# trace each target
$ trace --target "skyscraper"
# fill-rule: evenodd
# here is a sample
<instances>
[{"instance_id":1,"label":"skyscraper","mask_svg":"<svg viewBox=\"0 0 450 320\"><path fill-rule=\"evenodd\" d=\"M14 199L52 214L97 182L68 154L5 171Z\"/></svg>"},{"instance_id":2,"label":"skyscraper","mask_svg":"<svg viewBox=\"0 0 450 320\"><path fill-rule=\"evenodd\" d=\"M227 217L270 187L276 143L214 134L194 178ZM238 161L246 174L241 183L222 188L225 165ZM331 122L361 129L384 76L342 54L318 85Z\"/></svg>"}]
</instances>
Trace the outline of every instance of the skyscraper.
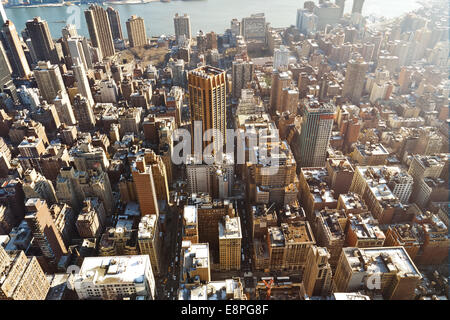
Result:
<instances>
[{"instance_id":1,"label":"skyscraper","mask_svg":"<svg viewBox=\"0 0 450 320\"><path fill-rule=\"evenodd\" d=\"M220 268L222 270L240 270L241 266L241 248L242 234L240 222L240 218L238 217L230 218L229 216L225 216L223 221L219 222L218 226L219 230L219 246Z\"/></svg>"},{"instance_id":2,"label":"skyscraper","mask_svg":"<svg viewBox=\"0 0 450 320\"><path fill-rule=\"evenodd\" d=\"M152 169L151 165L147 165L143 157L139 157L132 163L132 175L134 184L136 191L137 196L140 207L141 216L144 216L148 214L154 214L159 217L159 212L154 183Z\"/></svg>"},{"instance_id":3,"label":"skyscraper","mask_svg":"<svg viewBox=\"0 0 450 320\"><path fill-rule=\"evenodd\" d=\"M306 9L298 9L297 12L296 26L299 31L305 34L308 34L316 31L318 24L318 17L313 13Z\"/></svg>"},{"instance_id":4,"label":"skyscraper","mask_svg":"<svg viewBox=\"0 0 450 320\"><path fill-rule=\"evenodd\" d=\"M213 138L215 142L215 150L219 149L220 138L225 144L226 140L226 71L209 66L204 66L193 70L188 73L188 78L189 102L191 113L191 119L194 126L194 121L202 121L202 133L209 129L215 129L220 131L220 135L217 131ZM204 142L204 146L210 143ZM192 138L196 139L193 133Z\"/></svg>"},{"instance_id":5,"label":"skyscraper","mask_svg":"<svg viewBox=\"0 0 450 320\"><path fill-rule=\"evenodd\" d=\"M245 40L249 40L266 41L266 21L264 13L257 14L253 14L249 17L243 17L241 25L242 30L242 34Z\"/></svg>"},{"instance_id":6,"label":"skyscraper","mask_svg":"<svg viewBox=\"0 0 450 320\"><path fill-rule=\"evenodd\" d=\"M309 250L307 257L305 270L304 274L303 281L305 288L306 293L310 296L325 296L329 294L331 290L332 274L331 266L328 261L330 257L328 250L324 247L320 247L312 246Z\"/></svg>"},{"instance_id":7,"label":"skyscraper","mask_svg":"<svg viewBox=\"0 0 450 320\"><path fill-rule=\"evenodd\" d=\"M115 52L112 34L108 16L107 12L101 7L97 5L91 5L88 10L85 11L85 16L89 32L90 37L93 47L99 48L102 57L108 57L113 56Z\"/></svg>"},{"instance_id":8,"label":"skyscraper","mask_svg":"<svg viewBox=\"0 0 450 320\"><path fill-rule=\"evenodd\" d=\"M357 13L362 14L363 4L364 6L364 0L353 0L352 14L353 13Z\"/></svg>"},{"instance_id":9,"label":"skyscraper","mask_svg":"<svg viewBox=\"0 0 450 320\"><path fill-rule=\"evenodd\" d=\"M347 63L347 67L344 84L343 91L343 97L350 99L353 104L359 104L361 97L363 92L366 74L368 69L368 65L361 56L356 59L352 59Z\"/></svg>"},{"instance_id":10,"label":"skyscraper","mask_svg":"<svg viewBox=\"0 0 450 320\"><path fill-rule=\"evenodd\" d=\"M192 38L191 31L190 17L186 14L182 16L178 15L178 13L174 16L174 21L175 35L178 42L179 36L183 35L187 38L185 39L190 39Z\"/></svg>"},{"instance_id":11,"label":"skyscraper","mask_svg":"<svg viewBox=\"0 0 450 320\"><path fill-rule=\"evenodd\" d=\"M160 261L161 243L161 239L159 233L159 224L158 219L156 215L144 215L141 220L138 227L138 239L139 253L149 255L154 275L155 274L159 274L161 271Z\"/></svg>"},{"instance_id":12,"label":"skyscraper","mask_svg":"<svg viewBox=\"0 0 450 320\"><path fill-rule=\"evenodd\" d=\"M25 219L32 232L34 238L34 242L38 245L41 250L43 255L49 260L47 261L55 266L63 255L68 254L60 232L57 228L45 200L35 198L31 198L25 203L27 214L25 215Z\"/></svg>"},{"instance_id":13,"label":"skyscraper","mask_svg":"<svg viewBox=\"0 0 450 320\"><path fill-rule=\"evenodd\" d=\"M69 126L76 125L76 121L72 106L68 95L67 92L60 92L57 96L53 101L53 105L54 103L59 118L62 123L64 123Z\"/></svg>"},{"instance_id":14,"label":"skyscraper","mask_svg":"<svg viewBox=\"0 0 450 320\"><path fill-rule=\"evenodd\" d=\"M108 17L111 29L113 40L123 40L122 28L121 27L120 16L118 10L115 9L111 7L108 7L107 10Z\"/></svg>"},{"instance_id":15,"label":"skyscraper","mask_svg":"<svg viewBox=\"0 0 450 320\"><path fill-rule=\"evenodd\" d=\"M38 61L50 61L51 63L58 64L58 56L48 25L47 21L43 20L39 17L36 17L32 20L28 20L26 23L26 29L28 33L32 43L32 45Z\"/></svg>"},{"instance_id":16,"label":"skyscraper","mask_svg":"<svg viewBox=\"0 0 450 320\"><path fill-rule=\"evenodd\" d=\"M275 49L274 52L274 60L273 65L274 69L285 68L288 66L289 62L290 52L288 48L283 45L279 46L281 47Z\"/></svg>"},{"instance_id":17,"label":"skyscraper","mask_svg":"<svg viewBox=\"0 0 450 320\"><path fill-rule=\"evenodd\" d=\"M81 59L76 58L74 62L73 69L73 70L77 84L78 92L84 97L85 97L90 107L94 107L94 100L92 96L92 93L90 88L89 83L84 66L83 65L80 60Z\"/></svg>"},{"instance_id":18,"label":"skyscraper","mask_svg":"<svg viewBox=\"0 0 450 320\"><path fill-rule=\"evenodd\" d=\"M51 103L55 99L59 92L65 92L65 86L58 65L53 65L48 61L40 61L37 66L34 70L34 74L39 89L42 97L48 102Z\"/></svg>"},{"instance_id":19,"label":"skyscraper","mask_svg":"<svg viewBox=\"0 0 450 320\"><path fill-rule=\"evenodd\" d=\"M335 108L332 103L323 104L316 101L311 101L305 105L303 119L301 127L300 140L300 158L301 167L323 167L325 164L327 150L331 136L334 118Z\"/></svg>"},{"instance_id":20,"label":"skyscraper","mask_svg":"<svg viewBox=\"0 0 450 320\"><path fill-rule=\"evenodd\" d=\"M284 88L289 88L291 84L291 75L287 72L280 72L277 70L275 70L272 75L272 81L270 97L270 105L273 110L281 110L282 92Z\"/></svg>"},{"instance_id":21,"label":"skyscraper","mask_svg":"<svg viewBox=\"0 0 450 320\"><path fill-rule=\"evenodd\" d=\"M73 105L73 109L75 117L78 123L79 128L82 130L92 130L95 126L95 117L91 106L86 98L80 94L76 94L74 98Z\"/></svg>"},{"instance_id":22,"label":"skyscraper","mask_svg":"<svg viewBox=\"0 0 450 320\"><path fill-rule=\"evenodd\" d=\"M70 56L73 64L75 64L76 59L78 58L84 66L85 70L91 69L93 66L93 61L90 53L90 49L86 38L77 36L78 37L71 37L67 39L67 44L69 51Z\"/></svg>"},{"instance_id":23,"label":"skyscraper","mask_svg":"<svg viewBox=\"0 0 450 320\"><path fill-rule=\"evenodd\" d=\"M335 3L336 5L340 7L341 10L340 17L342 17L344 12L345 6L345 4L346 0L336 0ZM354 4L356 2L355 0Z\"/></svg>"},{"instance_id":24,"label":"skyscraper","mask_svg":"<svg viewBox=\"0 0 450 320\"><path fill-rule=\"evenodd\" d=\"M18 34L16 29L12 21L8 20L2 25L0 32L1 32L0 39L3 44L5 50L9 60L12 70L12 77L21 77L25 78L31 75L31 71L25 56Z\"/></svg>"},{"instance_id":25,"label":"skyscraper","mask_svg":"<svg viewBox=\"0 0 450 320\"><path fill-rule=\"evenodd\" d=\"M144 19L135 15L133 15L127 20L126 25L130 47L137 47L146 45L148 42L145 27Z\"/></svg>"},{"instance_id":26,"label":"skyscraper","mask_svg":"<svg viewBox=\"0 0 450 320\"><path fill-rule=\"evenodd\" d=\"M232 62L232 92L233 98L237 98L241 97L241 90L247 88L247 84L253 79L254 67L253 62L248 61L244 61L241 58Z\"/></svg>"},{"instance_id":27,"label":"skyscraper","mask_svg":"<svg viewBox=\"0 0 450 320\"><path fill-rule=\"evenodd\" d=\"M0 92L2 92L5 90L9 90L9 91L13 90L15 92L16 89L11 78L11 67L7 58L6 53L1 42L0 43Z\"/></svg>"},{"instance_id":28,"label":"skyscraper","mask_svg":"<svg viewBox=\"0 0 450 320\"><path fill-rule=\"evenodd\" d=\"M0 1L0 26L1 26L8 20L2 3Z\"/></svg>"},{"instance_id":29,"label":"skyscraper","mask_svg":"<svg viewBox=\"0 0 450 320\"><path fill-rule=\"evenodd\" d=\"M0 244L0 273L2 276L0 279L0 300L45 300L50 287L50 285L36 257L32 257L28 258L23 251L15 250L6 252Z\"/></svg>"}]
</instances>

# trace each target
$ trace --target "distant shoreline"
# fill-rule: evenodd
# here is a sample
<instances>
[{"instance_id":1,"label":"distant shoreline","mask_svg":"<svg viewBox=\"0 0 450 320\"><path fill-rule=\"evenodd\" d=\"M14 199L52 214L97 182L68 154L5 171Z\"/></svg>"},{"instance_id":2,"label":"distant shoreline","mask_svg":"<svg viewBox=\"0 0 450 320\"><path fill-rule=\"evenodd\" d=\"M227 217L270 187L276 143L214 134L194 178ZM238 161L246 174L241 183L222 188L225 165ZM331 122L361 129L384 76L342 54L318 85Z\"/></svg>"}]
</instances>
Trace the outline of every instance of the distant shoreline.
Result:
<instances>
[{"instance_id":1,"label":"distant shoreline","mask_svg":"<svg viewBox=\"0 0 450 320\"><path fill-rule=\"evenodd\" d=\"M5 9L27 8L31 8L52 7L60 7L69 6L80 5L80 1L76 1L72 2L69 1L62 3L47 3L43 4L23 5L11 5L5 6L4 5ZM168 1L158 0L132 0L114 1L106 0L102 2L106 4L120 5L141 4L156 2L166 2ZM87 5L89 4L84 4Z\"/></svg>"}]
</instances>

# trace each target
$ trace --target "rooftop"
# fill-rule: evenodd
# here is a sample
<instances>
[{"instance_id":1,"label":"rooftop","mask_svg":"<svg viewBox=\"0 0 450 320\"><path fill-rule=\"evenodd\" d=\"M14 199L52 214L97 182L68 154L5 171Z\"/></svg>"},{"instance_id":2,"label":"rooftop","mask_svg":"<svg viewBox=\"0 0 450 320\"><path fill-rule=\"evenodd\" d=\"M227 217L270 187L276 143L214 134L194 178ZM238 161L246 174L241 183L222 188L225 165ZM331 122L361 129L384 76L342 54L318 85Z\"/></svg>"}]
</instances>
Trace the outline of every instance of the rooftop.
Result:
<instances>
[{"instance_id":1,"label":"rooftop","mask_svg":"<svg viewBox=\"0 0 450 320\"><path fill-rule=\"evenodd\" d=\"M231 218L227 215L224 220L223 222L219 222L219 239L241 239L242 237L240 218L238 217Z\"/></svg>"},{"instance_id":2,"label":"rooftop","mask_svg":"<svg viewBox=\"0 0 450 320\"><path fill-rule=\"evenodd\" d=\"M349 247L343 249L347 259L354 272L383 273L394 273L404 277L421 277L421 274L403 247L389 247L367 248L353 248Z\"/></svg>"},{"instance_id":3,"label":"rooftop","mask_svg":"<svg viewBox=\"0 0 450 320\"><path fill-rule=\"evenodd\" d=\"M138 238L141 239L151 239L156 235L154 234L157 221L157 216L155 215L146 215L144 216L143 216L139 224L138 229Z\"/></svg>"},{"instance_id":4,"label":"rooftop","mask_svg":"<svg viewBox=\"0 0 450 320\"><path fill-rule=\"evenodd\" d=\"M210 66L202 66L202 67L195 69L189 72L191 74L196 76L201 77L205 79L219 75L225 72L224 70Z\"/></svg>"},{"instance_id":5,"label":"rooftop","mask_svg":"<svg viewBox=\"0 0 450 320\"><path fill-rule=\"evenodd\" d=\"M145 279L146 271L150 264L150 260L148 255L135 255L131 256L120 256L98 257L86 257L83 262L81 269L75 281L91 281L96 284L100 285L104 284L125 283L143 283Z\"/></svg>"}]
</instances>

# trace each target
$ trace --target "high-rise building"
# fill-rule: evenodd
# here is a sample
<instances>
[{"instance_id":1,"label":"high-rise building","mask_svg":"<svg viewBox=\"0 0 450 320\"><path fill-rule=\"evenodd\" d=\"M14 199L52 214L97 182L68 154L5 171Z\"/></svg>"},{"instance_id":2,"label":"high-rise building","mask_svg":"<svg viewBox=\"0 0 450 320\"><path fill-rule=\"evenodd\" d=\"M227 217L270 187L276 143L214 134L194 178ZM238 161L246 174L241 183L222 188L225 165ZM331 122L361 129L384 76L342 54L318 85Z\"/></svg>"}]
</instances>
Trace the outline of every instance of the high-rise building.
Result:
<instances>
[{"instance_id":1,"label":"high-rise building","mask_svg":"<svg viewBox=\"0 0 450 320\"><path fill-rule=\"evenodd\" d=\"M282 92L284 88L289 88L291 84L292 79L291 78L291 73L283 71L282 73L277 70L275 70L272 75L271 91L270 96L270 106L273 111L282 109L281 102L282 104Z\"/></svg>"},{"instance_id":2,"label":"high-rise building","mask_svg":"<svg viewBox=\"0 0 450 320\"><path fill-rule=\"evenodd\" d=\"M61 122L62 123L68 125L76 125L76 119L74 113L68 94L64 91L65 92L60 92L53 101L53 103L55 106L56 111Z\"/></svg>"},{"instance_id":3,"label":"high-rise building","mask_svg":"<svg viewBox=\"0 0 450 320\"><path fill-rule=\"evenodd\" d=\"M133 15L126 21L126 25L130 47L138 47L143 46L148 44L148 40L147 38L145 26L144 19L135 15Z\"/></svg>"},{"instance_id":4,"label":"high-rise building","mask_svg":"<svg viewBox=\"0 0 450 320\"><path fill-rule=\"evenodd\" d=\"M412 300L415 296L415 289L422 277L419 271L409 256L404 247L396 247L360 248L348 247L343 249L335 274L333 279L337 292L350 292L364 289L375 290L379 290L385 300Z\"/></svg>"},{"instance_id":5,"label":"high-rise building","mask_svg":"<svg viewBox=\"0 0 450 320\"><path fill-rule=\"evenodd\" d=\"M92 108L87 99L80 94L77 94L73 99L73 109L75 117L79 126L81 130L90 130L94 128L96 123L94 114Z\"/></svg>"},{"instance_id":6,"label":"high-rise building","mask_svg":"<svg viewBox=\"0 0 450 320\"><path fill-rule=\"evenodd\" d=\"M347 68L345 78L343 90L343 97L350 99L353 104L359 104L363 92L366 75L368 68L368 63L364 61L362 57L357 58L359 59L354 59L350 60L347 64Z\"/></svg>"},{"instance_id":7,"label":"high-rise building","mask_svg":"<svg viewBox=\"0 0 450 320\"><path fill-rule=\"evenodd\" d=\"M1 42L0 43L0 93L3 92L9 92L16 100L18 99L16 91L16 88L12 80L11 76L12 70L8 60L8 58Z\"/></svg>"},{"instance_id":8,"label":"high-rise building","mask_svg":"<svg viewBox=\"0 0 450 320\"><path fill-rule=\"evenodd\" d=\"M146 215L141 218L138 229L138 241L139 253L143 255L145 254L149 255L153 271L153 273L158 275L161 271L161 263L160 258L162 241L159 229L159 224L158 219L156 215Z\"/></svg>"},{"instance_id":9,"label":"high-rise building","mask_svg":"<svg viewBox=\"0 0 450 320\"><path fill-rule=\"evenodd\" d=\"M89 32L90 37L93 47L99 48L102 57L108 57L113 56L115 52L112 34L107 12L101 7L97 5L91 5L88 10L85 11L85 16Z\"/></svg>"},{"instance_id":10,"label":"high-rise building","mask_svg":"<svg viewBox=\"0 0 450 320\"><path fill-rule=\"evenodd\" d=\"M75 225L81 238L99 238L100 235L106 223L106 215L104 207L101 201L97 198L86 198L83 203L83 207L80 213L77 218Z\"/></svg>"},{"instance_id":11,"label":"high-rise building","mask_svg":"<svg viewBox=\"0 0 450 320\"><path fill-rule=\"evenodd\" d=\"M106 11L107 11L109 21L111 29L113 40L123 40L123 37L121 25L119 11L111 7L108 7Z\"/></svg>"},{"instance_id":12,"label":"high-rise building","mask_svg":"<svg viewBox=\"0 0 450 320\"><path fill-rule=\"evenodd\" d=\"M203 163L195 165L193 157L189 157L186 162L186 172L188 185L188 189L191 193L208 192L215 198L222 199L230 197L232 193L234 182L234 163L232 158L228 155L224 155L223 163L219 164L209 164Z\"/></svg>"},{"instance_id":13,"label":"high-rise building","mask_svg":"<svg viewBox=\"0 0 450 320\"><path fill-rule=\"evenodd\" d=\"M189 241L185 241L182 246L182 250L180 259L181 263L181 277L180 282L186 284L191 283L196 280L207 283L211 281L211 276L210 272L211 266L209 247L208 243L198 243L194 244Z\"/></svg>"},{"instance_id":14,"label":"high-rise building","mask_svg":"<svg viewBox=\"0 0 450 320\"><path fill-rule=\"evenodd\" d=\"M193 128L193 141L200 138L195 135L203 134L206 130L213 129L218 130L212 137L214 142L215 150L219 150L220 142L225 143L226 139L226 71L209 66L204 66L193 70L188 73L189 102L191 113L192 126L195 128L194 121L201 121L202 125L202 131L197 133ZM202 145L205 146L208 144L205 140ZM194 147L194 142L191 146Z\"/></svg>"},{"instance_id":15,"label":"high-rise building","mask_svg":"<svg viewBox=\"0 0 450 320\"><path fill-rule=\"evenodd\" d=\"M334 118L335 110L334 104L330 103L319 103L316 101L310 101L305 105L300 137L300 158L301 167L320 167L325 165L326 157L326 152L330 141Z\"/></svg>"},{"instance_id":16,"label":"high-rise building","mask_svg":"<svg viewBox=\"0 0 450 320\"><path fill-rule=\"evenodd\" d=\"M318 17L313 13L308 10L304 9L298 9L297 12L296 26L299 31L305 34L313 33L317 30L318 22Z\"/></svg>"},{"instance_id":17,"label":"high-rise building","mask_svg":"<svg viewBox=\"0 0 450 320\"><path fill-rule=\"evenodd\" d=\"M247 84L253 80L254 68L253 62L249 61L244 61L241 58L232 62L232 92L233 98L237 98L241 97L241 90L247 88Z\"/></svg>"},{"instance_id":18,"label":"high-rise building","mask_svg":"<svg viewBox=\"0 0 450 320\"><path fill-rule=\"evenodd\" d=\"M150 149L146 149L144 152L144 158L146 164L151 166L152 170L152 174L154 183L157 200L162 200L168 202L169 200L169 190L165 165L160 155L156 155L154 151Z\"/></svg>"},{"instance_id":19,"label":"high-rise building","mask_svg":"<svg viewBox=\"0 0 450 320\"><path fill-rule=\"evenodd\" d=\"M76 60L79 59L83 65L86 70L93 68L93 60L91 54L91 50L87 40L85 37L71 37L67 39L67 44L72 64L75 64Z\"/></svg>"},{"instance_id":20,"label":"high-rise building","mask_svg":"<svg viewBox=\"0 0 450 320\"><path fill-rule=\"evenodd\" d=\"M241 264L241 250L242 234L240 221L239 217L230 218L229 216L225 216L223 220L219 222L218 226L219 230L219 249L220 265L220 269L225 271L232 270L240 270Z\"/></svg>"},{"instance_id":21,"label":"high-rise building","mask_svg":"<svg viewBox=\"0 0 450 320\"><path fill-rule=\"evenodd\" d=\"M57 52L50 31L47 21L43 20L39 17L36 17L32 20L28 20L26 23L26 29L31 40L33 48L33 50L36 55L38 61L49 61L53 64L58 64L59 60Z\"/></svg>"},{"instance_id":22,"label":"high-rise building","mask_svg":"<svg viewBox=\"0 0 450 320\"><path fill-rule=\"evenodd\" d=\"M52 64L48 61L39 61L38 65L33 72L36 79L37 84L43 99L50 103L55 99L60 92L66 92L64 82L58 65Z\"/></svg>"},{"instance_id":23,"label":"high-rise building","mask_svg":"<svg viewBox=\"0 0 450 320\"><path fill-rule=\"evenodd\" d=\"M363 7L364 3L365 0L353 0L352 14L353 13L357 13L362 14Z\"/></svg>"},{"instance_id":24,"label":"high-rise building","mask_svg":"<svg viewBox=\"0 0 450 320\"><path fill-rule=\"evenodd\" d=\"M266 29L267 29L265 16L263 12L258 14L253 14L249 17L244 17L241 24L242 28L242 35L246 41L251 40L255 40L265 42L266 40Z\"/></svg>"},{"instance_id":25,"label":"high-rise building","mask_svg":"<svg viewBox=\"0 0 450 320\"><path fill-rule=\"evenodd\" d=\"M159 212L157 200L153 175L152 170L152 166L147 164L144 157L139 157L132 163L132 175L135 188L140 207L141 216L144 216L148 214L153 214L159 217Z\"/></svg>"},{"instance_id":26,"label":"high-rise building","mask_svg":"<svg viewBox=\"0 0 450 320\"><path fill-rule=\"evenodd\" d=\"M136 230L132 228L134 223L131 219L119 217L114 227L108 227L101 237L99 244L99 256L124 255L138 255L138 248L136 238Z\"/></svg>"},{"instance_id":27,"label":"high-rise building","mask_svg":"<svg viewBox=\"0 0 450 320\"><path fill-rule=\"evenodd\" d=\"M23 251L16 250L7 252L0 244L0 273L2 276L0 279L0 300L45 300L50 287L50 285L36 257L32 257L28 258Z\"/></svg>"},{"instance_id":28,"label":"high-rise building","mask_svg":"<svg viewBox=\"0 0 450 320\"><path fill-rule=\"evenodd\" d=\"M173 59L170 59L168 63L168 67L172 70L172 82L173 86L176 86L185 87L186 83L185 63L183 59L178 59L174 61Z\"/></svg>"},{"instance_id":29,"label":"high-rise building","mask_svg":"<svg viewBox=\"0 0 450 320\"><path fill-rule=\"evenodd\" d=\"M198 226L198 211L196 205L185 205L183 212L183 226L182 241L189 241L192 243L199 243Z\"/></svg>"},{"instance_id":30,"label":"high-rise building","mask_svg":"<svg viewBox=\"0 0 450 320\"><path fill-rule=\"evenodd\" d=\"M77 82L77 87L79 94L81 94L87 101L90 107L94 107L94 100L92 96L92 94L84 65L81 63L80 59L76 58L74 62L73 69L74 74Z\"/></svg>"},{"instance_id":31,"label":"high-rise building","mask_svg":"<svg viewBox=\"0 0 450 320\"><path fill-rule=\"evenodd\" d=\"M331 257L330 256L326 248L322 247L311 246L307 257L305 270L303 278L303 283L305 287L306 294L310 296L326 296L331 292L332 272L331 267L327 260Z\"/></svg>"},{"instance_id":32,"label":"high-rise building","mask_svg":"<svg viewBox=\"0 0 450 320\"><path fill-rule=\"evenodd\" d=\"M211 251L211 259L218 264L220 260L219 257L219 234L218 223L224 219L227 215L231 218L235 216L235 212L232 203L227 200L212 200L208 194L201 193L199 194L193 194L188 200L188 205L197 207L198 233L198 243L208 243Z\"/></svg>"},{"instance_id":33,"label":"high-rise building","mask_svg":"<svg viewBox=\"0 0 450 320\"><path fill-rule=\"evenodd\" d=\"M248 115L261 114L265 112L265 109L262 102L261 98L255 95L254 89L242 89L241 92L239 101L236 113L239 117L239 115Z\"/></svg>"},{"instance_id":34,"label":"high-rise building","mask_svg":"<svg viewBox=\"0 0 450 320\"><path fill-rule=\"evenodd\" d=\"M79 299L117 300L127 298L150 300L154 300L156 292L155 281L151 265L150 259L148 255L132 255L130 256L85 257L79 273L74 277L74 287Z\"/></svg>"},{"instance_id":35,"label":"high-rise building","mask_svg":"<svg viewBox=\"0 0 450 320\"><path fill-rule=\"evenodd\" d=\"M0 39L3 44L5 50L9 60L12 70L12 76L15 77L27 78L31 75L31 71L27 60L20 40L16 29L11 20L7 20L4 24L0 25Z\"/></svg>"},{"instance_id":36,"label":"high-rise building","mask_svg":"<svg viewBox=\"0 0 450 320\"><path fill-rule=\"evenodd\" d=\"M54 222L46 201L38 198L31 198L26 201L25 205L27 213L25 219L32 232L34 237L34 241L39 247L43 255L54 268L62 256L67 254L67 250L60 232L57 228Z\"/></svg>"},{"instance_id":37,"label":"high-rise building","mask_svg":"<svg viewBox=\"0 0 450 320\"><path fill-rule=\"evenodd\" d=\"M6 14L5 9L4 11L3 3L0 3L0 26L1 26L8 20Z\"/></svg>"},{"instance_id":38,"label":"high-rise building","mask_svg":"<svg viewBox=\"0 0 450 320\"><path fill-rule=\"evenodd\" d=\"M178 42L179 37L183 35L186 39L190 39L192 38L191 29L190 18L187 14L181 15L175 14L174 20L175 36Z\"/></svg>"},{"instance_id":39,"label":"high-rise building","mask_svg":"<svg viewBox=\"0 0 450 320\"><path fill-rule=\"evenodd\" d=\"M278 48L274 49L274 56L273 67L274 69L287 68L289 61L290 55L290 51L286 46L282 45Z\"/></svg>"},{"instance_id":40,"label":"high-rise building","mask_svg":"<svg viewBox=\"0 0 450 320\"><path fill-rule=\"evenodd\" d=\"M51 181L47 179L41 174L34 169L27 169L24 174L23 189L26 199L34 198L38 198L46 200L49 205L57 203L56 193L53 185Z\"/></svg>"},{"instance_id":41,"label":"high-rise building","mask_svg":"<svg viewBox=\"0 0 450 320\"><path fill-rule=\"evenodd\" d=\"M344 13L345 8L345 4L346 0L336 0L335 3L340 9L340 11L341 9L340 14L341 19Z\"/></svg>"},{"instance_id":42,"label":"high-rise building","mask_svg":"<svg viewBox=\"0 0 450 320\"><path fill-rule=\"evenodd\" d=\"M282 222L281 227L269 227L267 233L267 240L270 258L270 267L271 271L294 270L298 270L299 274L303 275L307 260L307 256L311 246L315 245L315 241L313 233L308 221L299 221L291 224L283 223Z\"/></svg>"}]
</instances>

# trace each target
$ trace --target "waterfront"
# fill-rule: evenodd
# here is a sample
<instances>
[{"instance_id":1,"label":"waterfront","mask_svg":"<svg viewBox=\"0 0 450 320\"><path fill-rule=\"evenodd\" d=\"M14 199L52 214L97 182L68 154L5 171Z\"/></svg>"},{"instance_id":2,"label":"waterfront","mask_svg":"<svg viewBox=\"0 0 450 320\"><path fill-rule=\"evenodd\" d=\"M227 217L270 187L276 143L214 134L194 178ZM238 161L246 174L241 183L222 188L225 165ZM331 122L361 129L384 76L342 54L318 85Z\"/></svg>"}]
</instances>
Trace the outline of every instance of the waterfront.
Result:
<instances>
[{"instance_id":1,"label":"waterfront","mask_svg":"<svg viewBox=\"0 0 450 320\"><path fill-rule=\"evenodd\" d=\"M111 4L105 3L105 7L111 6L119 10L124 34L126 34L125 22L132 14L136 14L144 18L148 34L152 36L158 36L164 34L173 34L173 16L177 13L188 13L191 17L192 30L194 34L200 30L207 32L212 31L223 33L225 29L229 27L231 18L241 19L253 13L265 12L267 21L274 27L284 27L295 24L296 18L296 10L303 7L303 0L213 0L179 1L172 0L171 2L154 2L142 4ZM61 34L61 30L67 22L79 25L79 34L88 36L86 24L83 11L89 6L85 5L78 6L71 6L19 8L12 8L6 9L7 15L14 23L19 31L25 28L25 22L35 16L39 16L48 21L52 36L57 39ZM363 14L385 15L388 19L418 8L418 6L414 0L366 0ZM348 0L346 6L346 13L351 9L352 1Z\"/></svg>"}]
</instances>

